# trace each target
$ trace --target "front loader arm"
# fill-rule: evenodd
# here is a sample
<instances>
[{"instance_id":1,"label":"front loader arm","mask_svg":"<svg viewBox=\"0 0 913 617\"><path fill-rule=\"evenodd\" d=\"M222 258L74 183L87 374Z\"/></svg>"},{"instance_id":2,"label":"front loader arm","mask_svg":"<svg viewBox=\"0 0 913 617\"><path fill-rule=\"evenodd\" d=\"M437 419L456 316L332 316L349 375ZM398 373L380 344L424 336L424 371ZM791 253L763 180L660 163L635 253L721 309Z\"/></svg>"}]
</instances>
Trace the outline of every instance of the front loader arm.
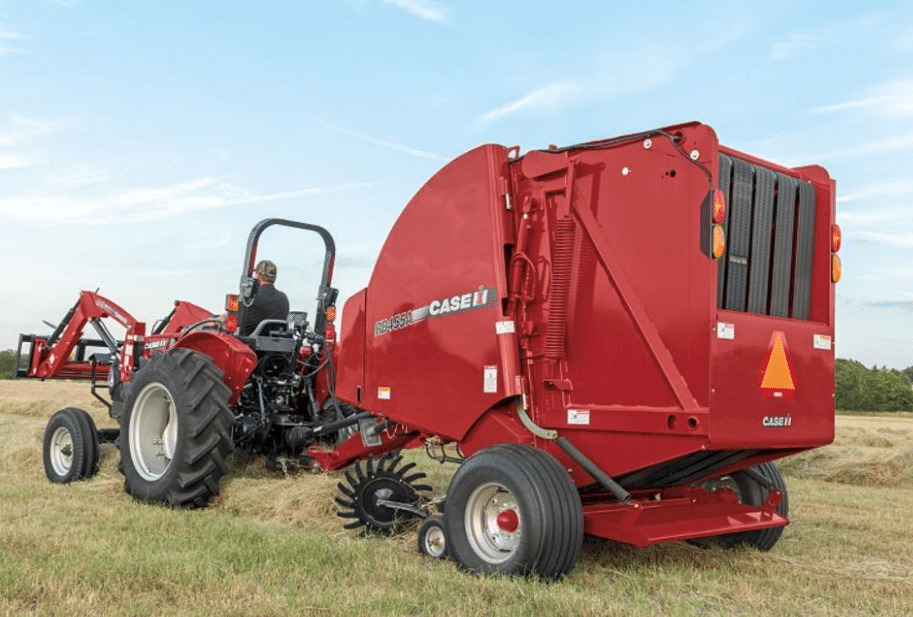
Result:
<instances>
[{"instance_id":1,"label":"front loader arm","mask_svg":"<svg viewBox=\"0 0 913 617\"><path fill-rule=\"evenodd\" d=\"M18 375L44 379L51 378L86 379L103 378L107 376L110 362L101 364L84 359L85 348L107 348L110 357L118 359L121 372L121 381L128 381L139 346L145 333L145 324L136 320L131 314L114 302L94 292L82 291L79 299L50 336L46 338L33 335L20 337L20 356L22 342L31 342L31 351L27 369ZM126 329L125 339L122 343L115 340L102 321L105 317L112 319ZM87 324L92 325L100 339L92 340L82 337Z\"/></svg>"}]
</instances>

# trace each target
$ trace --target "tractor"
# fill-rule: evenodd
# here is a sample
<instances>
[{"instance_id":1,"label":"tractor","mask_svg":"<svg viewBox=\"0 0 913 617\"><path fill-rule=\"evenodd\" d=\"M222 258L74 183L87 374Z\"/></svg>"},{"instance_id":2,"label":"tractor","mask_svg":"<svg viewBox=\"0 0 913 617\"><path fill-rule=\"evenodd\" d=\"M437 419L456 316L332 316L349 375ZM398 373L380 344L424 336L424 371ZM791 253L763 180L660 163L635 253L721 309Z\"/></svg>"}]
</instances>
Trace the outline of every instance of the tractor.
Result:
<instances>
[{"instance_id":1,"label":"tractor","mask_svg":"<svg viewBox=\"0 0 913 617\"><path fill-rule=\"evenodd\" d=\"M819 165L787 168L722 145L711 127L694 122L579 144L528 152L489 143L450 161L415 194L390 230L367 285L344 301L337 335L337 290L332 283L336 243L324 227L282 219L264 219L249 232L238 292L227 297L225 318L183 300L150 330L110 299L87 290L50 336L20 335L17 375L24 377L86 379L120 428L99 430L85 411L70 407L53 414L44 436L44 463L49 480L60 483L91 477L97 468L99 442L116 442L126 491L137 499L180 507L203 507L217 493L233 450L264 456L269 466L287 457L324 470L343 470L336 501L347 528L391 534L418 517L418 549L428 556L451 559L467 571L561 577L574 568L585 534L640 546L675 541L773 548L788 523L788 492L774 460L832 442L834 434L834 290L840 275L840 230L835 221L835 183ZM257 295L254 267L260 234L277 225L319 236L325 251L313 313L294 310L284 319L262 321L248 337L239 335L236 325ZM423 447L432 458L459 464L445 492L433 499L414 460L405 464L401 451ZM103 324L109 318L127 332L120 341ZM84 336L88 324L99 337Z\"/></svg>"}]
</instances>

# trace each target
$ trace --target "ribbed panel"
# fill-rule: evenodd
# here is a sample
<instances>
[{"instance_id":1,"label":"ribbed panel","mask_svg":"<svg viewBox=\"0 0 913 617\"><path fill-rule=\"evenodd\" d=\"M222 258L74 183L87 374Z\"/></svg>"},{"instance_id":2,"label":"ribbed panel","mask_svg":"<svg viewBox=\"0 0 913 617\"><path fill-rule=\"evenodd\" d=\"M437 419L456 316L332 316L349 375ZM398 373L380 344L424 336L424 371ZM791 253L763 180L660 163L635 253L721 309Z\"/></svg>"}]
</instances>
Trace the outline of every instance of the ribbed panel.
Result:
<instances>
[{"instance_id":1,"label":"ribbed panel","mask_svg":"<svg viewBox=\"0 0 913 617\"><path fill-rule=\"evenodd\" d=\"M556 359L564 357L568 314L569 299L573 262L575 238L575 223L573 219L565 219L557 222L553 246L551 286L549 309L548 329L545 342L545 357Z\"/></svg>"},{"instance_id":2,"label":"ribbed panel","mask_svg":"<svg viewBox=\"0 0 913 617\"><path fill-rule=\"evenodd\" d=\"M731 310L808 320L812 284L811 275L814 244L815 190L811 184L737 158L720 155L720 188L726 196L729 212L725 221L727 246L718 270L718 307Z\"/></svg>"}]
</instances>

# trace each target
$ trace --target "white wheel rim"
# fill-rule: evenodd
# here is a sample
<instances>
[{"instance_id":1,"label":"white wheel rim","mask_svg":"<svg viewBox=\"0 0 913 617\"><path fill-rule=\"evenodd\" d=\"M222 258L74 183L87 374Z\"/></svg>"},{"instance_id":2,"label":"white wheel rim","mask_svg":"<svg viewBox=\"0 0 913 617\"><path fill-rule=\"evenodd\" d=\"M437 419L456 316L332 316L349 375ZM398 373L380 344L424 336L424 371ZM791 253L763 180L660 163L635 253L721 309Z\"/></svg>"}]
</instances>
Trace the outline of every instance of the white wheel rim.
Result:
<instances>
[{"instance_id":1,"label":"white wheel rim","mask_svg":"<svg viewBox=\"0 0 913 617\"><path fill-rule=\"evenodd\" d=\"M174 457L177 440L178 422L174 401L167 388L158 383L152 383L143 388L136 400L131 413L128 436L131 456L137 473L146 481L155 481L161 478L168 470Z\"/></svg>"},{"instance_id":2,"label":"white wheel rim","mask_svg":"<svg viewBox=\"0 0 913 617\"><path fill-rule=\"evenodd\" d=\"M73 459L73 443L72 434L64 427L58 427L54 432L51 439L50 452L50 463L55 473L60 476L64 476L71 470Z\"/></svg>"},{"instance_id":3,"label":"white wheel rim","mask_svg":"<svg viewBox=\"0 0 913 617\"><path fill-rule=\"evenodd\" d=\"M440 527L433 525L426 530L424 538L424 546L426 554L434 558L439 558L444 554L446 546L443 531Z\"/></svg>"},{"instance_id":4,"label":"white wheel rim","mask_svg":"<svg viewBox=\"0 0 913 617\"><path fill-rule=\"evenodd\" d=\"M491 564L500 564L510 559L520 545L523 528L519 510L515 498L509 490L496 483L486 483L476 488L469 497L465 512L465 527L468 540L476 554ZM514 530L504 528L499 522L499 515L513 511L516 523Z\"/></svg>"}]
</instances>

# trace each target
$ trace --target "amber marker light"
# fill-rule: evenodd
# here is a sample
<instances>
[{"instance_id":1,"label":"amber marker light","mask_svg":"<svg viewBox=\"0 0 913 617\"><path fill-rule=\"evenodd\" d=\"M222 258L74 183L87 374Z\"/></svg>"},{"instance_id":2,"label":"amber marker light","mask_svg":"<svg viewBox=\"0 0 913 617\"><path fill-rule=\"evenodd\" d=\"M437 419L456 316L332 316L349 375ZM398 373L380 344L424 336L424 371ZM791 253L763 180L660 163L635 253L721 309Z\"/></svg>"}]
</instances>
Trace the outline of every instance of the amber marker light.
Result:
<instances>
[{"instance_id":1,"label":"amber marker light","mask_svg":"<svg viewBox=\"0 0 913 617\"><path fill-rule=\"evenodd\" d=\"M723 229L721 225L718 224L713 226L713 248L712 255L714 259L720 259L723 255L725 248L725 238Z\"/></svg>"},{"instance_id":2,"label":"amber marker light","mask_svg":"<svg viewBox=\"0 0 913 617\"><path fill-rule=\"evenodd\" d=\"M238 308L239 296L236 294L227 294L225 301L225 311L232 313L238 313Z\"/></svg>"},{"instance_id":3,"label":"amber marker light","mask_svg":"<svg viewBox=\"0 0 913 617\"><path fill-rule=\"evenodd\" d=\"M837 283L841 279L842 270L841 261L838 255L832 253L831 274L831 279L833 283Z\"/></svg>"},{"instance_id":4,"label":"amber marker light","mask_svg":"<svg viewBox=\"0 0 913 617\"><path fill-rule=\"evenodd\" d=\"M330 306L326 309L325 316L327 321L332 322L336 320L336 306Z\"/></svg>"},{"instance_id":5,"label":"amber marker light","mask_svg":"<svg viewBox=\"0 0 913 617\"><path fill-rule=\"evenodd\" d=\"M726 209L726 204L725 197L722 191L718 189L714 189L713 194L712 217L713 223L718 224L722 223L725 217Z\"/></svg>"}]
</instances>

